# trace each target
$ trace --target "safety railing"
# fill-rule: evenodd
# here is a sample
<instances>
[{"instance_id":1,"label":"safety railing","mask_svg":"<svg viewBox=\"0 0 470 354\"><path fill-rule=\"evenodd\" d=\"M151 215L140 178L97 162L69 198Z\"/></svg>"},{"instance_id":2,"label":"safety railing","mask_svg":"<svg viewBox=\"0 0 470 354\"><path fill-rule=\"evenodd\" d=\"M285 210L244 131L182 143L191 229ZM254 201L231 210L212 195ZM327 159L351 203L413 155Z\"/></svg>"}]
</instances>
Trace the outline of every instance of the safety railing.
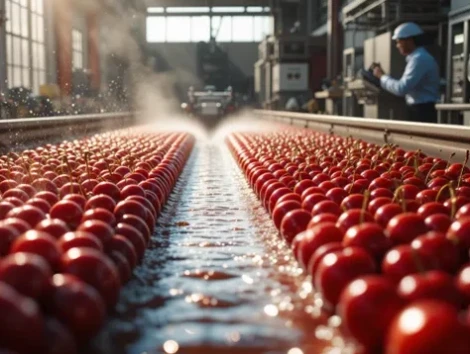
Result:
<instances>
[{"instance_id":1,"label":"safety railing","mask_svg":"<svg viewBox=\"0 0 470 354\"><path fill-rule=\"evenodd\" d=\"M86 115L34 118L16 119L0 120L0 152L8 151L34 144L34 146L46 141L49 142L73 138L98 132L122 128L135 124L135 114L126 112L124 113L113 113Z\"/></svg>"}]
</instances>

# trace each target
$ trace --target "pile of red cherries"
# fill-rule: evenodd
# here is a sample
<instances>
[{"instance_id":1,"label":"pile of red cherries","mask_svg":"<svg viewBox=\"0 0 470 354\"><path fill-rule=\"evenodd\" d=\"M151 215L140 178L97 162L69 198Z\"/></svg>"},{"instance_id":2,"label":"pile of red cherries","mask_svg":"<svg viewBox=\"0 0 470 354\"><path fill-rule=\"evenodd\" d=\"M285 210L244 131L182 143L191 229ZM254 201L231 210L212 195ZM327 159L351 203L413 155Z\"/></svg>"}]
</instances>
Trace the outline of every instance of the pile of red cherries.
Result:
<instances>
[{"instance_id":1,"label":"pile of red cherries","mask_svg":"<svg viewBox=\"0 0 470 354\"><path fill-rule=\"evenodd\" d=\"M194 137L184 133L149 133L135 129L98 135L85 139L60 143L0 156L0 314L0 354L72 354L96 335L103 325L108 312L112 311L118 300L120 288L130 279L134 268L142 260L160 213L182 170L194 144Z\"/></svg>"},{"instance_id":2,"label":"pile of red cherries","mask_svg":"<svg viewBox=\"0 0 470 354\"><path fill-rule=\"evenodd\" d=\"M227 139L227 143L239 166L301 266L311 277L315 291L321 294L325 310L340 315L342 332L367 353L404 354L459 354L470 353L470 218L470 169L466 166L468 158L460 163L427 156L420 151L406 151L398 147L389 145L379 146L348 137L341 137L305 129L287 128L282 131L259 133L233 133Z\"/></svg>"}]
</instances>

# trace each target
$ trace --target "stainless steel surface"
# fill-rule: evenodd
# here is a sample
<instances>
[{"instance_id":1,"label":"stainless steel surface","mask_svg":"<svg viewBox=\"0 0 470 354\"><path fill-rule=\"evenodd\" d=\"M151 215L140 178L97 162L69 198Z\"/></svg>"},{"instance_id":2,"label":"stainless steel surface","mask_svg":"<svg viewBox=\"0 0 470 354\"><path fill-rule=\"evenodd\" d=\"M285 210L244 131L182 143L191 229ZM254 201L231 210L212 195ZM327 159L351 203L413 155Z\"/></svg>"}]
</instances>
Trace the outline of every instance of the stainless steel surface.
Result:
<instances>
[{"instance_id":1,"label":"stainless steel surface","mask_svg":"<svg viewBox=\"0 0 470 354\"><path fill-rule=\"evenodd\" d=\"M368 119L352 117L334 116L258 110L254 113L264 119L277 121L345 136L351 136L380 144L389 143L398 144L405 148L415 150L420 149L424 152L433 155L448 158L451 153L456 153L455 160L464 159L466 152L470 147L470 127L435 124L417 123L376 119Z\"/></svg>"},{"instance_id":2,"label":"stainless steel surface","mask_svg":"<svg viewBox=\"0 0 470 354\"><path fill-rule=\"evenodd\" d=\"M157 229L141 266L136 269L134 278L123 290L118 308L88 354L141 354L174 353L197 354L287 354L294 347L292 353L321 354L331 343L317 338L319 331L333 333L314 303L310 284L300 272L288 246L278 235L268 214L255 197L226 147L221 143L200 139L167 205L158 221ZM337 353L343 341L337 337Z\"/></svg>"},{"instance_id":3,"label":"stainless steel surface","mask_svg":"<svg viewBox=\"0 0 470 354\"><path fill-rule=\"evenodd\" d=\"M470 111L470 104L436 104L436 109L439 111Z\"/></svg>"},{"instance_id":4,"label":"stainless steel surface","mask_svg":"<svg viewBox=\"0 0 470 354\"><path fill-rule=\"evenodd\" d=\"M134 114L127 112L125 113L114 113L87 115L52 117L18 119L0 120L0 151L13 150L29 144L33 144L37 145L42 142L46 141L50 142L59 139L59 140L109 130L123 128L135 124L135 119Z\"/></svg>"}]
</instances>

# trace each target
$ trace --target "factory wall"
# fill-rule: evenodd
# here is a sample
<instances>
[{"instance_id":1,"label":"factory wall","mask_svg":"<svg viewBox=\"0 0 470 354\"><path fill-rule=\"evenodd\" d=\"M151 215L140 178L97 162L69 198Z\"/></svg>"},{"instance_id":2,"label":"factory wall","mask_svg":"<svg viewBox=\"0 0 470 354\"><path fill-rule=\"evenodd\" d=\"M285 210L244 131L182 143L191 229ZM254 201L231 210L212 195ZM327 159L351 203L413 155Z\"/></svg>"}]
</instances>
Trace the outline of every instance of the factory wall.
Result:
<instances>
[{"instance_id":1,"label":"factory wall","mask_svg":"<svg viewBox=\"0 0 470 354\"><path fill-rule=\"evenodd\" d=\"M160 43L156 44L148 44L149 48L156 56L156 70L160 72L173 71L180 82L184 85L188 86L197 84L197 55L196 53L197 43ZM221 43L220 46L228 55L229 59L232 63L241 73L247 77L252 77L254 74L254 65L258 57L258 43Z\"/></svg>"}]
</instances>

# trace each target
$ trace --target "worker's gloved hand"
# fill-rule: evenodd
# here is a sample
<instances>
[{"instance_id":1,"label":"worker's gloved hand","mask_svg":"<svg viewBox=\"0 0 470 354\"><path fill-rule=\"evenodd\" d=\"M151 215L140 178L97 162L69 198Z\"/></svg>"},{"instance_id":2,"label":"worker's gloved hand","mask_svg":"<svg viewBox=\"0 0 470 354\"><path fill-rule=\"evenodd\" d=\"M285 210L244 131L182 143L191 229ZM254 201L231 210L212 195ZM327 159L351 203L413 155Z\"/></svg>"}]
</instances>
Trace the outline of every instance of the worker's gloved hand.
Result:
<instances>
[{"instance_id":1,"label":"worker's gloved hand","mask_svg":"<svg viewBox=\"0 0 470 354\"><path fill-rule=\"evenodd\" d=\"M373 69L373 72L374 76L380 79L384 74L385 76L385 73L381 67L380 65L375 65Z\"/></svg>"}]
</instances>

